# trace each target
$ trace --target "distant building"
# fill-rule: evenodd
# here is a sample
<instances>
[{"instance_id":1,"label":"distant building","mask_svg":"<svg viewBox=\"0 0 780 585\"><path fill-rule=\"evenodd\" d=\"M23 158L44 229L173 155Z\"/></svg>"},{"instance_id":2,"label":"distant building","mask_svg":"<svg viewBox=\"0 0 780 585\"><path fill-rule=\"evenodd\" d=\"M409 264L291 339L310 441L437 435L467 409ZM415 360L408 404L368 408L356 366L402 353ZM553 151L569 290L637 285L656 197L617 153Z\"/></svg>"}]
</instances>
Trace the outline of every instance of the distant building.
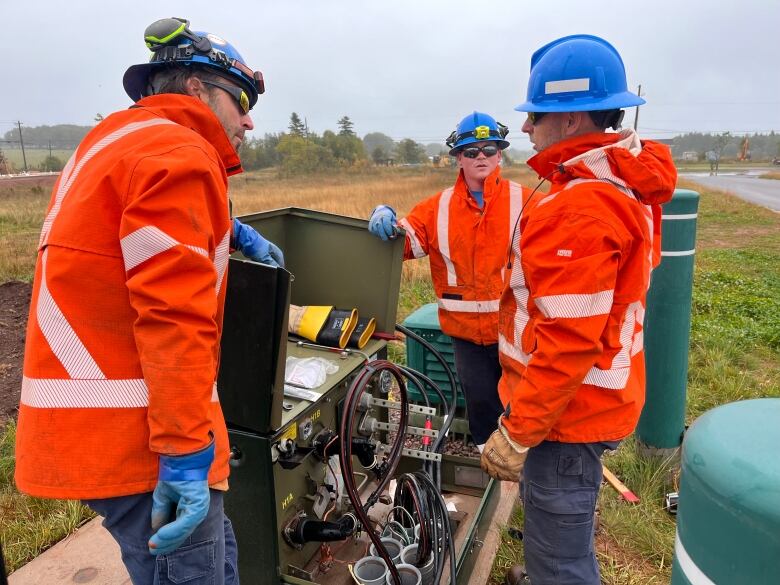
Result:
<instances>
[{"instance_id":1,"label":"distant building","mask_svg":"<svg viewBox=\"0 0 780 585\"><path fill-rule=\"evenodd\" d=\"M686 151L682 153L682 159L683 161L694 162L698 161L699 157L699 156L698 152L694 151Z\"/></svg>"}]
</instances>

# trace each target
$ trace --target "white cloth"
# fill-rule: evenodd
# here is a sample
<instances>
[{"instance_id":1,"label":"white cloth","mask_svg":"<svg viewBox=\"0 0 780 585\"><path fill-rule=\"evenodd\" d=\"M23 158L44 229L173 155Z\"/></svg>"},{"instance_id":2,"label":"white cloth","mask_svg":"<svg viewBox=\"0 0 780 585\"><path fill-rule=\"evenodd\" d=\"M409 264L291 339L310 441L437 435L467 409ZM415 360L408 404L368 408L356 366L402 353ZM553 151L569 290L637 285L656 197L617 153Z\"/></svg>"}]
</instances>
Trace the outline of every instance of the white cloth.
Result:
<instances>
[{"instance_id":1,"label":"white cloth","mask_svg":"<svg viewBox=\"0 0 780 585\"><path fill-rule=\"evenodd\" d=\"M335 362L321 357L299 358L290 356L286 358L285 379L285 383L289 383L299 387L310 388L316 388L320 386L325 382L327 375L336 373L340 368Z\"/></svg>"}]
</instances>

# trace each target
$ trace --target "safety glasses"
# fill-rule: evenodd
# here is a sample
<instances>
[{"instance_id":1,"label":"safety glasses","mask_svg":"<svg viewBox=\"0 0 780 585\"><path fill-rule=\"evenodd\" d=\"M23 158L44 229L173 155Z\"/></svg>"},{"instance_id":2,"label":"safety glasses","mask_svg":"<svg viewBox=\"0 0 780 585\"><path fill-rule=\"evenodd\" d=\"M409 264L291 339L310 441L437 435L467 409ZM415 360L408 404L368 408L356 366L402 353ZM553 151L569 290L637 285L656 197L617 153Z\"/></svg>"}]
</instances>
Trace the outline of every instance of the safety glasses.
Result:
<instances>
[{"instance_id":1,"label":"safety glasses","mask_svg":"<svg viewBox=\"0 0 780 585\"><path fill-rule=\"evenodd\" d=\"M463 155L467 158L474 159L478 157L480 152L484 154L488 158L495 156L499 152L499 148L493 144L481 146L470 146L464 147L461 151Z\"/></svg>"},{"instance_id":2,"label":"safety glasses","mask_svg":"<svg viewBox=\"0 0 780 585\"><path fill-rule=\"evenodd\" d=\"M536 125L548 112L528 112L527 117L528 121L530 121L532 125Z\"/></svg>"},{"instance_id":3,"label":"safety glasses","mask_svg":"<svg viewBox=\"0 0 780 585\"><path fill-rule=\"evenodd\" d=\"M250 110L250 101L246 92L239 87L221 83L209 80L201 79L204 84L213 86L221 89L227 92L235 99L238 104L240 109L244 114L248 114Z\"/></svg>"}]
</instances>

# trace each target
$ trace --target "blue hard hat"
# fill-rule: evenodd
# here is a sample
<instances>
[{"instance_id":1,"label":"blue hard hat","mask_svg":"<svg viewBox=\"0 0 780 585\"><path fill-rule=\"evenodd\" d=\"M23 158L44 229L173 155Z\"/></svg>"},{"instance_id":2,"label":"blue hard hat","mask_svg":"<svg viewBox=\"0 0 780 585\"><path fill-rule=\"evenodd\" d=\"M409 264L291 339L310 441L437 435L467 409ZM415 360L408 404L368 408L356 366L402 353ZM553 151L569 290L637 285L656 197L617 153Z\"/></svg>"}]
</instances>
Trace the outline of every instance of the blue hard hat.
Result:
<instances>
[{"instance_id":1,"label":"blue hard hat","mask_svg":"<svg viewBox=\"0 0 780 585\"><path fill-rule=\"evenodd\" d=\"M596 36L579 34L564 37L547 44L532 55L526 102L517 106L514 110L528 112L566 112L607 110L638 106L646 102L637 95L628 91L624 64L618 52L610 43Z\"/></svg>"},{"instance_id":2,"label":"blue hard hat","mask_svg":"<svg viewBox=\"0 0 780 585\"><path fill-rule=\"evenodd\" d=\"M508 133L508 128L495 120L491 115L475 111L462 119L457 128L445 141L450 148L449 154L454 156L463 146L472 143L484 141L495 141L502 150L508 147L510 143L504 139Z\"/></svg>"},{"instance_id":3,"label":"blue hard hat","mask_svg":"<svg viewBox=\"0 0 780 585\"><path fill-rule=\"evenodd\" d=\"M194 32L189 29L189 21L177 18L169 18L156 21L145 30L146 45L152 52L148 63L134 65L128 68L123 77L123 86L130 99L137 101L148 94L147 86L150 75L160 68L176 63L186 66L197 64L214 70L216 74L236 82L248 93L250 108L254 106L260 94L264 93L265 89L262 73L251 70L234 46L218 36L205 32Z\"/></svg>"}]
</instances>

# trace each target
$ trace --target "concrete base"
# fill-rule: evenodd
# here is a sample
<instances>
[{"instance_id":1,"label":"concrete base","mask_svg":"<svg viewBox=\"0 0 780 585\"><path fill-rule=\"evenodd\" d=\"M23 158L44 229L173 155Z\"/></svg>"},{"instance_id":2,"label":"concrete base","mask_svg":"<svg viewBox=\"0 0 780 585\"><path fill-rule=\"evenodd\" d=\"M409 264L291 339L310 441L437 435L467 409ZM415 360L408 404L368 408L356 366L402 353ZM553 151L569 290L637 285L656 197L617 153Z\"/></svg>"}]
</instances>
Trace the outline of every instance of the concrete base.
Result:
<instances>
[{"instance_id":1,"label":"concrete base","mask_svg":"<svg viewBox=\"0 0 780 585\"><path fill-rule=\"evenodd\" d=\"M642 456L648 458L654 458L667 459L671 462L679 463L681 451L681 447L667 448L652 447L638 440L636 443L638 453Z\"/></svg>"},{"instance_id":2,"label":"concrete base","mask_svg":"<svg viewBox=\"0 0 780 585\"><path fill-rule=\"evenodd\" d=\"M10 575L8 585L70 585L74 584L105 585L132 585L121 559L119 547L111 536L101 525L102 518L98 517L89 522L77 531ZM518 483L501 482L501 493L490 528L482 543L469 584L482 585L488 583L494 559L501 540L501 528L506 527L518 498Z\"/></svg>"},{"instance_id":3,"label":"concrete base","mask_svg":"<svg viewBox=\"0 0 780 585\"><path fill-rule=\"evenodd\" d=\"M484 585L488 583L498 548L501 542L501 529L506 528L515 506L519 501L519 492L518 483L502 481L500 498L495 510L491 526L483 542L469 581L470 585Z\"/></svg>"},{"instance_id":4,"label":"concrete base","mask_svg":"<svg viewBox=\"0 0 780 585\"><path fill-rule=\"evenodd\" d=\"M119 547L109 533L101 526L102 518L99 517L90 521L74 533L58 543L9 576L9 585L70 585L74 584L105 585L131 585L130 579L122 562Z\"/></svg>"}]
</instances>

